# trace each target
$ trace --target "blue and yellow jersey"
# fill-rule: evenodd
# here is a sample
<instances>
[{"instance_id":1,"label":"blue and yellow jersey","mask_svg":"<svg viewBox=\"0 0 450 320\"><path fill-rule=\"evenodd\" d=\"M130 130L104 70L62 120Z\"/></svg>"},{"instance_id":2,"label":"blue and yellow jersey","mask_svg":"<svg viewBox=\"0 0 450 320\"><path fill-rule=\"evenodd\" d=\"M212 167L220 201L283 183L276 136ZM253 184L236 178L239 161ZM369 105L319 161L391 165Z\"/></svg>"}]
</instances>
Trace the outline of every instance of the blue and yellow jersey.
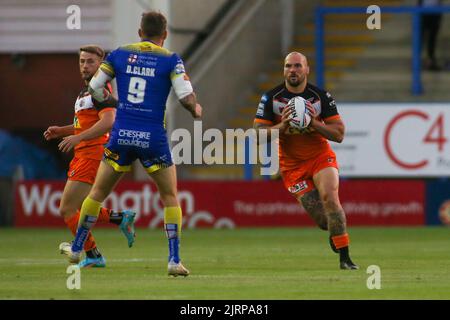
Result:
<instances>
[{"instance_id":1,"label":"blue and yellow jersey","mask_svg":"<svg viewBox=\"0 0 450 320\"><path fill-rule=\"evenodd\" d=\"M144 41L123 46L111 52L99 68L110 77L116 79L117 86L118 100L116 116L109 141L105 148L104 159L118 172L130 171L133 160L139 159L148 173L165 168L170 167L173 163L166 134L164 122L167 99L172 86L179 99L182 99L193 92L189 79L186 74L183 62L178 55L167 50L149 41Z\"/></svg>"},{"instance_id":2,"label":"blue and yellow jersey","mask_svg":"<svg viewBox=\"0 0 450 320\"><path fill-rule=\"evenodd\" d=\"M167 99L174 79L178 77L182 77L187 78L183 62L178 55L149 41L140 42L123 46L111 52L100 67L102 71L112 77L116 78L117 85L118 99L116 122L140 122L153 125L164 125L164 119Z\"/></svg>"}]
</instances>

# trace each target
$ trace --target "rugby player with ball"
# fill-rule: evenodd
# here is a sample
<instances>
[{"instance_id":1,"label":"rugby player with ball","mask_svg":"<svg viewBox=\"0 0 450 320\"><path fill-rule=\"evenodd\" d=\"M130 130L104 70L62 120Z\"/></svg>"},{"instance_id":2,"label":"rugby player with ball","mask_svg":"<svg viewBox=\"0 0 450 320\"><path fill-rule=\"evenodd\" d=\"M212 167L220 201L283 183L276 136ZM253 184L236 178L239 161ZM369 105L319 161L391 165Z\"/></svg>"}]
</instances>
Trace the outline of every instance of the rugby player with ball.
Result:
<instances>
[{"instance_id":1,"label":"rugby player with ball","mask_svg":"<svg viewBox=\"0 0 450 320\"><path fill-rule=\"evenodd\" d=\"M279 153L280 171L285 187L303 206L308 213L320 228L329 232L329 240L332 250L340 255L340 269L351 270L360 268L350 260L349 245L350 241L347 230L345 213L340 203L338 192L339 184L338 164L336 160L336 156L328 141L343 142L345 126L337 111L335 102L329 93L307 82L309 71L307 59L302 53L292 52L286 56L284 63L284 83L264 94L258 107L254 123L256 129L265 128L270 130L279 130Z\"/></svg>"}]
</instances>

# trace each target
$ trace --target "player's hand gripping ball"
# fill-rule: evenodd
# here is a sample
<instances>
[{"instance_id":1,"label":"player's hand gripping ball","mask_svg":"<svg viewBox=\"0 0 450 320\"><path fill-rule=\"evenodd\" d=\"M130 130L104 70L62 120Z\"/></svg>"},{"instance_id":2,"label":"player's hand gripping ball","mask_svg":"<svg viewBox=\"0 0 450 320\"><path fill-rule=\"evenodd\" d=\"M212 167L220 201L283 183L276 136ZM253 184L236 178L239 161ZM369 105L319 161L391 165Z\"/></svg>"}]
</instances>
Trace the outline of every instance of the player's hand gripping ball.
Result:
<instances>
[{"instance_id":1,"label":"player's hand gripping ball","mask_svg":"<svg viewBox=\"0 0 450 320\"><path fill-rule=\"evenodd\" d=\"M296 129L300 130L305 128L309 125L311 121L311 117L307 108L306 105L309 102L299 96L293 98L288 102L287 107L293 109L293 112L289 115L290 120L289 122L290 126Z\"/></svg>"}]
</instances>

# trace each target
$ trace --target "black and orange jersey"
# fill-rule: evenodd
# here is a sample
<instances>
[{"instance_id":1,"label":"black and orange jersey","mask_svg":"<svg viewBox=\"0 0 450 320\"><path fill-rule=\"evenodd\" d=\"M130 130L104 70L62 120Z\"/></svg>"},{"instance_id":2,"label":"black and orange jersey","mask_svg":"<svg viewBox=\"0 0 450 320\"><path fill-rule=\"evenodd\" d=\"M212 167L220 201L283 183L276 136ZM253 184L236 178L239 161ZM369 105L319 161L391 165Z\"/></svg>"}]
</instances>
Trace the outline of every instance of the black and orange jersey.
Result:
<instances>
[{"instance_id":1,"label":"black and orange jersey","mask_svg":"<svg viewBox=\"0 0 450 320\"><path fill-rule=\"evenodd\" d=\"M289 100L296 96L299 96L310 102L315 109L319 112L319 120L326 120L339 119L335 101L329 93L307 82L304 92L298 94L289 92L284 83L263 95L256 113L255 122L265 124L271 126L275 125L281 121L281 113L286 106ZM308 129L307 132L302 132L294 128L290 127L287 134L280 135L279 144L280 167L282 171L293 169L302 161L314 158L325 152L332 150L326 138L312 129Z\"/></svg>"},{"instance_id":2,"label":"black and orange jersey","mask_svg":"<svg viewBox=\"0 0 450 320\"><path fill-rule=\"evenodd\" d=\"M93 99L88 91L88 86L85 86L80 93L75 103L74 130L75 134L79 134L93 126L97 122L100 120L99 115L103 112L114 109L111 107L107 107L101 106L98 102ZM75 148L75 157L80 158L84 158L102 160L104 144L108 141L109 133L107 133L99 137L93 139L80 142ZM112 90L109 83L106 88L110 93Z\"/></svg>"}]
</instances>

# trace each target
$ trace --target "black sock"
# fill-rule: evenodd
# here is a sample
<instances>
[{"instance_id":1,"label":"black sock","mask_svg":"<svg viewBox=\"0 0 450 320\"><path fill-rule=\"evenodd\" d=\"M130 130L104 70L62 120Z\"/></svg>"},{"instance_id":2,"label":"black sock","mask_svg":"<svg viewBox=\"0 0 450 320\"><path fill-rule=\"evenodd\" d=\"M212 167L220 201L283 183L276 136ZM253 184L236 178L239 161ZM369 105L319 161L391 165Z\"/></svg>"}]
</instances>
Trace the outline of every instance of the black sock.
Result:
<instances>
[{"instance_id":1,"label":"black sock","mask_svg":"<svg viewBox=\"0 0 450 320\"><path fill-rule=\"evenodd\" d=\"M94 248L88 251L86 251L86 256L89 258L94 259L102 257L101 253L100 252L97 247Z\"/></svg>"},{"instance_id":2,"label":"black sock","mask_svg":"<svg viewBox=\"0 0 450 320\"><path fill-rule=\"evenodd\" d=\"M121 224L123 219L123 215L122 212L116 212L111 210L110 217L110 222L114 224L119 225Z\"/></svg>"},{"instance_id":3,"label":"black sock","mask_svg":"<svg viewBox=\"0 0 450 320\"><path fill-rule=\"evenodd\" d=\"M343 247L339 249L340 259L340 261L345 261L350 259L349 252L349 247L347 246L345 247Z\"/></svg>"}]
</instances>

